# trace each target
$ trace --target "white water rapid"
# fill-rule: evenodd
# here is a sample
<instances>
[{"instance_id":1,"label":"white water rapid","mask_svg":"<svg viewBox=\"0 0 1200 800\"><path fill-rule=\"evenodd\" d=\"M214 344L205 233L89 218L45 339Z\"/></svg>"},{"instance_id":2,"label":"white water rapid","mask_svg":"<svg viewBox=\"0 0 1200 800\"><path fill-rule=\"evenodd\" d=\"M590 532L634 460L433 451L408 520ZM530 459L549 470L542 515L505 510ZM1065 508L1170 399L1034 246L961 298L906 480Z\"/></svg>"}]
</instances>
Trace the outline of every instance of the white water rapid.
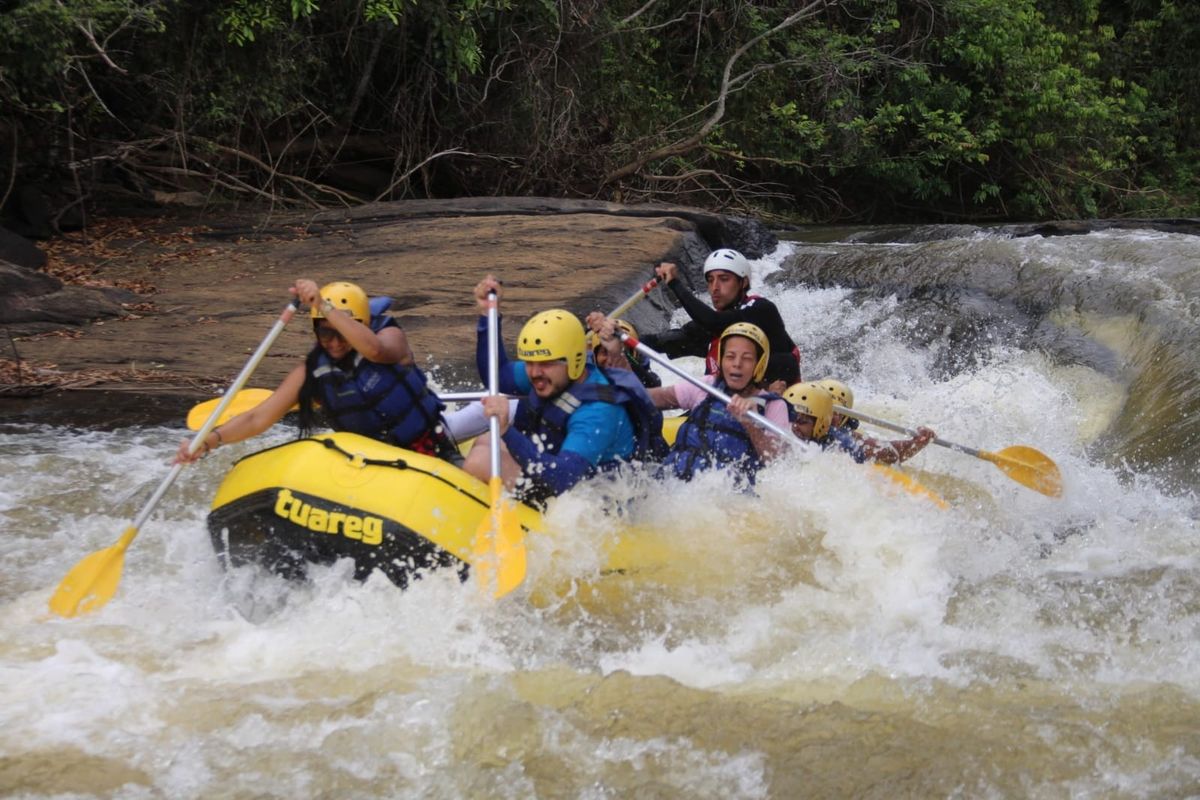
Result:
<instances>
[{"instance_id":1,"label":"white water rapid","mask_svg":"<svg viewBox=\"0 0 1200 800\"><path fill-rule=\"evenodd\" d=\"M167 470L183 426L96 430L0 423L0 796L29 798L390 797L448 798L1187 797L1200 795L1200 512L1197 464L1200 239L1139 231L1025 240L966 228L932 235L792 241L755 266L755 288L776 301L802 349L806 378L838 377L854 387L858 408L984 450L1027 444L1055 459L1066 483L1061 500L1032 492L987 462L931 445L908 464L911 475L946 498L949 510L896 489L837 453L773 464L760 477L757 496L734 492L720 474L685 483L584 486L550 505L547 537L531 537L528 580L509 598L489 603L445 570L401 593L384 578L355 583L343 565L318 570L312 583L298 585L247 570L224 573L213 556L204 517L220 478L238 456L293 435L288 429L222 450L184 473L130 548L117 596L98 613L68 620L49 616L45 601L66 572L85 554L113 544ZM598 577L600 542L633 526L661 538L675 555L672 568L652 574Z\"/></svg>"}]
</instances>

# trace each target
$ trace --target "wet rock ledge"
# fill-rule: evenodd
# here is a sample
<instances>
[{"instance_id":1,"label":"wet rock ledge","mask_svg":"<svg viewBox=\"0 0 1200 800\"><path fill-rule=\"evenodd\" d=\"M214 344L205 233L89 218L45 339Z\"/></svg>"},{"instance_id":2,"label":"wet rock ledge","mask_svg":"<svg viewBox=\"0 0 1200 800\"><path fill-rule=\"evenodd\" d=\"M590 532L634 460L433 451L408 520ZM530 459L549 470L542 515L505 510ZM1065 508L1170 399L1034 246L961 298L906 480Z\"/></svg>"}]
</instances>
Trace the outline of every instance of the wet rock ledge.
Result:
<instances>
[{"instance_id":1,"label":"wet rock ledge","mask_svg":"<svg viewBox=\"0 0 1200 800\"><path fill-rule=\"evenodd\" d=\"M510 346L521 320L544 308L559 306L580 313L613 307L649 278L659 260L675 260L699 287L699 265L710 249L729 245L755 258L775 248L777 238L758 221L675 206L623 206L604 202L539 198L469 198L383 203L306 215L255 215L144 219L129 227L113 226L103 238L69 234L70 248L49 241L50 263L7 236L0 243L0 408L0 417L9 420L93 422L158 420L224 389L272 326L288 299L287 288L296 277L359 282L370 294L395 297L394 310L421 360L445 385L475 383L473 359L475 310L470 288L482 275L492 271L505 283L502 312L514 321L504 331ZM280 337L251 380L251 385L272 387L308 349L312 338L307 321L298 317ZM642 329L655 327L669 311L658 292L629 316Z\"/></svg>"}]
</instances>

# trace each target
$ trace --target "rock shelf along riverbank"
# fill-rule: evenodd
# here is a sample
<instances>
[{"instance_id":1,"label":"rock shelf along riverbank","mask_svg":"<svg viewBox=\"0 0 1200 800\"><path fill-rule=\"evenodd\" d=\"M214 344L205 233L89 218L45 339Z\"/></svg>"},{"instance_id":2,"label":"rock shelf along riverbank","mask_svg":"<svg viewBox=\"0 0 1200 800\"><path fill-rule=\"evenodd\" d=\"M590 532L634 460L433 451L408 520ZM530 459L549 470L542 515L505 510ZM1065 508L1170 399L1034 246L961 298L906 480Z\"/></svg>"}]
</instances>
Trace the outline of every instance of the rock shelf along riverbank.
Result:
<instances>
[{"instance_id":1,"label":"rock shelf along riverbank","mask_svg":"<svg viewBox=\"0 0 1200 800\"><path fill-rule=\"evenodd\" d=\"M502 313L518 322L547 307L565 307L579 314L613 307L649 278L658 261L675 260L700 287L698 265L709 250L722 246L738 247L754 258L770 251L777 240L757 221L681 207L618 205L598 202L531 198L469 198L457 200L384 203L316 214L194 218L185 223L169 218L140 219L136 226L98 225L105 237L71 235L72 247L46 245L52 256L46 269L67 278L61 292L87 287L125 287L116 315L66 325L37 319L37 309L63 304L64 296L42 287L40 296L6 298L21 319L0 320L8 335L1 346L0 415L9 420L66 421L97 424L164 419L226 387L270 328L289 299L287 289L296 277L355 281L373 295L388 295L422 365L436 368L443 382L477 382L473 367L475 308L470 289L489 271L505 282ZM299 318L286 329L252 378L251 385L272 387L311 346L308 322ZM653 326L668 311L657 296L632 314L635 324ZM509 342L518 330L515 322L504 331Z\"/></svg>"}]
</instances>

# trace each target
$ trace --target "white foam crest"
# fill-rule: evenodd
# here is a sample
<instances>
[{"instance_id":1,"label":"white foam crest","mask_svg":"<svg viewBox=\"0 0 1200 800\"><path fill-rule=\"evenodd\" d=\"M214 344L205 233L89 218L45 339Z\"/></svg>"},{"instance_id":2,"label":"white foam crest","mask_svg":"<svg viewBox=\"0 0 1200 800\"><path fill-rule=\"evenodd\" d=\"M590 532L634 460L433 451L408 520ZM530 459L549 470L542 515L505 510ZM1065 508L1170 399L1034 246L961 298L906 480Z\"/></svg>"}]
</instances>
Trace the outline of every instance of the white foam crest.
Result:
<instances>
[{"instance_id":1,"label":"white foam crest","mask_svg":"<svg viewBox=\"0 0 1200 800\"><path fill-rule=\"evenodd\" d=\"M123 730L132 735L148 735L162 727L156 713L160 705L156 677L127 662L124 652L106 653L98 651L97 646L111 647L111 643L86 641L80 638L63 638L53 643L53 654L16 666L0 665L0 744L0 751L17 752L32 746L52 747L73 746L84 752L103 752L113 720L120 719Z\"/></svg>"},{"instance_id":2,"label":"white foam crest","mask_svg":"<svg viewBox=\"0 0 1200 800\"><path fill-rule=\"evenodd\" d=\"M958 525L954 512L941 512L928 500L897 490L888 479L831 452L790 474L775 487L764 481L763 494L783 519L808 518L808 528L821 532L810 580L790 588L770 607L744 609L733 629L759 632L745 639L737 637L729 644L753 648L747 652L769 676L781 668L788 675L824 676L834 663L845 680L873 670L912 675L941 675L937 657L943 645L945 608L953 586L953 574L940 553L945 536ZM782 464L771 471L787 469Z\"/></svg>"},{"instance_id":3,"label":"white foam crest","mask_svg":"<svg viewBox=\"0 0 1200 800\"><path fill-rule=\"evenodd\" d=\"M476 669L499 672L511 671L515 666L503 637L506 626L501 608L470 586L464 587L453 570L435 571L412 583L403 594L378 572L362 583L353 580L353 563L343 560L332 566L310 568L310 582L299 585L246 568L233 571L251 578L240 582L227 598L226 621L208 625L212 638L199 647L208 655L179 664L180 676L236 683L295 676L314 670L361 672L403 664L415 670ZM248 602L256 602L264 617L251 623L230 612L235 607L245 609Z\"/></svg>"},{"instance_id":4,"label":"white foam crest","mask_svg":"<svg viewBox=\"0 0 1200 800\"><path fill-rule=\"evenodd\" d=\"M641 739L622 737L606 737L599 740L570 725L559 723L549 728L542 745L547 751L570 756L573 769L582 772L580 783L585 786L578 796L582 800L601 800L612 796L610 770L615 765L653 776L654 785L670 788L672 794L690 797L709 797L764 798L770 796L766 756L756 752L732 753L702 748L696 742L680 737Z\"/></svg>"},{"instance_id":5,"label":"white foam crest","mask_svg":"<svg viewBox=\"0 0 1200 800\"><path fill-rule=\"evenodd\" d=\"M629 510L627 520L661 534L677 536L685 570L693 574L703 598L705 585L720 598L714 606L695 598L671 617L669 636L649 628L628 647L601 653L596 663L605 673L623 669L638 675L661 674L691 686L706 687L745 682L780 656L780 627L794 627L818 662L823 647L841 648L837 661L853 660L863 672L885 664L889 670L915 674L938 665L920 639L941 627L949 578L937 556L940 540L936 532L951 523L926 500L896 493L892 483L832 453L802 467L795 458L773 465L761 475L757 497L736 492L723 474L705 473L688 484L670 485L670 503L651 498ZM728 590L717 574L686 566L691 558L729 575ZM770 596L783 598L774 606L759 603ZM577 549L571 563L579 564Z\"/></svg>"},{"instance_id":6,"label":"white foam crest","mask_svg":"<svg viewBox=\"0 0 1200 800\"><path fill-rule=\"evenodd\" d=\"M718 640L703 641L687 640L674 646L667 644L664 636L641 642L635 651L607 655L599 659L599 667L607 674L621 669L635 675L664 675L692 687L707 688L729 683L737 683L747 680L753 673L753 665L738 661L727 649L725 642Z\"/></svg>"},{"instance_id":7,"label":"white foam crest","mask_svg":"<svg viewBox=\"0 0 1200 800\"><path fill-rule=\"evenodd\" d=\"M768 276L782 269L787 260L796 250L796 244L786 241L780 241L771 253L765 254L762 258L749 260L751 268L751 287L760 287Z\"/></svg>"}]
</instances>

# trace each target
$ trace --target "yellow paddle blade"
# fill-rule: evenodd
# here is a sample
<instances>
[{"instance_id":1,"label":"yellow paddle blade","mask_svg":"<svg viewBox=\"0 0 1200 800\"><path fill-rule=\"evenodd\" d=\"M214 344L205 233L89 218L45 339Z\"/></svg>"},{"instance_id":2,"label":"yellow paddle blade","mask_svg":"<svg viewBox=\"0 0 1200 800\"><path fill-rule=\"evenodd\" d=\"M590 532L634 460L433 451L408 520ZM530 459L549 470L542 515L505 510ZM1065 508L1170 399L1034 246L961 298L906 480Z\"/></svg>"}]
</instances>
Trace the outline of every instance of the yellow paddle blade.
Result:
<instances>
[{"instance_id":1,"label":"yellow paddle blade","mask_svg":"<svg viewBox=\"0 0 1200 800\"><path fill-rule=\"evenodd\" d=\"M498 476L490 480L492 503L489 513L481 520L472 544L472 566L482 591L493 593L496 598L502 597L520 585L526 574L526 556L524 537L515 506L501 495L502 479Z\"/></svg>"},{"instance_id":2,"label":"yellow paddle blade","mask_svg":"<svg viewBox=\"0 0 1200 800\"><path fill-rule=\"evenodd\" d=\"M137 529L130 526L125 532L117 544L95 552L80 560L64 578L50 599L49 607L52 612L63 617L72 617L98 609L107 603L115 595L122 573L125 552Z\"/></svg>"},{"instance_id":3,"label":"yellow paddle blade","mask_svg":"<svg viewBox=\"0 0 1200 800\"><path fill-rule=\"evenodd\" d=\"M260 404L272 394L272 390L257 388L243 389L236 394L229 405L215 424L220 425L237 415L253 408ZM223 398L219 397L201 403L193 407L187 416L187 425L190 430L199 430L205 423Z\"/></svg>"},{"instance_id":4,"label":"yellow paddle blade","mask_svg":"<svg viewBox=\"0 0 1200 800\"><path fill-rule=\"evenodd\" d=\"M939 508L944 510L949 507L948 503L941 497L933 491L924 486L908 475L896 469L886 465L875 463L872 467L907 492L916 496L923 497L931 501Z\"/></svg>"},{"instance_id":5,"label":"yellow paddle blade","mask_svg":"<svg viewBox=\"0 0 1200 800\"><path fill-rule=\"evenodd\" d=\"M1047 496L1060 497L1063 491L1061 472L1055 462L1043 453L1032 447L1018 445L1005 448L995 453L981 451L981 457L993 463L1006 473L1012 479Z\"/></svg>"}]
</instances>

